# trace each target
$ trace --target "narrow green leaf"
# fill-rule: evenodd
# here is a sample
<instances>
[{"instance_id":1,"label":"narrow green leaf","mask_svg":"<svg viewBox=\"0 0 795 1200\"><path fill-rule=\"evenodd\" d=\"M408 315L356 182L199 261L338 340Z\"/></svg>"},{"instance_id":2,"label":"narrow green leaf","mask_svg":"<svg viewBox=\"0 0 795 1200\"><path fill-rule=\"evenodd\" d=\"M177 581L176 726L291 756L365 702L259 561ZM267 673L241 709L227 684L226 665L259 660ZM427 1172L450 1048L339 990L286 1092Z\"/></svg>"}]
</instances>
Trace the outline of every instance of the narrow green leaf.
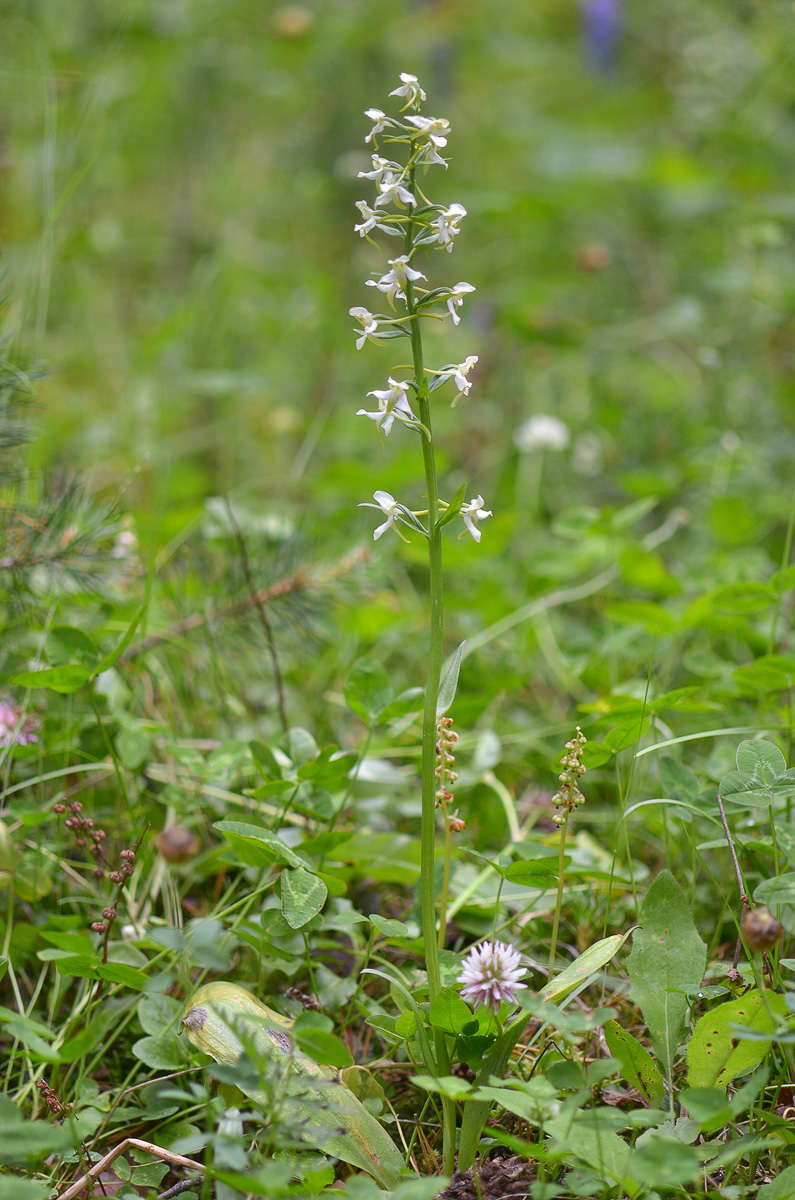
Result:
<instances>
[{"instance_id":1,"label":"narrow green leaf","mask_svg":"<svg viewBox=\"0 0 795 1200\"><path fill-rule=\"evenodd\" d=\"M440 529L450 523L457 517L459 513L466 494L467 484L463 483L459 488L449 506L436 522L436 528Z\"/></svg>"},{"instance_id":2,"label":"narrow green leaf","mask_svg":"<svg viewBox=\"0 0 795 1200\"><path fill-rule=\"evenodd\" d=\"M93 673L94 677L113 667L129 645L146 611L147 606L143 605L136 614L119 644L98 663Z\"/></svg>"},{"instance_id":3,"label":"narrow green leaf","mask_svg":"<svg viewBox=\"0 0 795 1200\"><path fill-rule=\"evenodd\" d=\"M459 645L454 654L447 672L439 690L436 707L436 716L437 720L445 714L453 704L458 684L459 674L464 650L466 643L465 641Z\"/></svg>"},{"instance_id":4,"label":"narrow green leaf","mask_svg":"<svg viewBox=\"0 0 795 1200\"><path fill-rule=\"evenodd\" d=\"M74 663L62 666L44 669L37 671L24 672L13 677L10 681L12 685L34 689L39 688L48 688L60 694L70 694L77 691L81 687L91 678L91 669L81 664Z\"/></svg>"},{"instance_id":5,"label":"narrow green leaf","mask_svg":"<svg viewBox=\"0 0 795 1200\"><path fill-rule=\"evenodd\" d=\"M651 1107L660 1108L664 1095L664 1083L661 1073L651 1056L638 1040L615 1020L611 1019L605 1024L605 1034L606 1042L612 1056L621 1062L625 1079L642 1093Z\"/></svg>"},{"instance_id":6,"label":"narrow green leaf","mask_svg":"<svg viewBox=\"0 0 795 1200\"><path fill-rule=\"evenodd\" d=\"M544 1001L555 1001L565 996L595 972L603 968L615 955L633 931L631 928L626 933L612 936L595 943L545 986L539 993L539 998Z\"/></svg>"}]
</instances>

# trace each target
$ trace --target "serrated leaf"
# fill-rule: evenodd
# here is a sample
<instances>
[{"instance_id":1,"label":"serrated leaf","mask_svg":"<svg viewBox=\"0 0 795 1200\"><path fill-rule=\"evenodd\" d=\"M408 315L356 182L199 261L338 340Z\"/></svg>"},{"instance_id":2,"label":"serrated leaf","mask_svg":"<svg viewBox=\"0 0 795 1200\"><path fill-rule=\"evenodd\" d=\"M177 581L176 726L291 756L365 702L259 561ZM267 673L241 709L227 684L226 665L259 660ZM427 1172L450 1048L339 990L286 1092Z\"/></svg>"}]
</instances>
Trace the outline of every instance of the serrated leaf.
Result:
<instances>
[{"instance_id":1,"label":"serrated leaf","mask_svg":"<svg viewBox=\"0 0 795 1200\"><path fill-rule=\"evenodd\" d=\"M749 1071L761 1063L769 1048L769 1040L744 1038L738 1026L747 1028L757 1033L771 1033L777 1028L778 1018L787 1014L785 996L768 990L763 993L753 990L739 998L720 1005L702 1016L696 1024L688 1048L688 1082L691 1087L722 1087L739 1075Z\"/></svg>"},{"instance_id":2,"label":"serrated leaf","mask_svg":"<svg viewBox=\"0 0 795 1200\"><path fill-rule=\"evenodd\" d=\"M283 871L280 877L282 913L292 929L299 929L320 912L326 901L329 892L325 883L317 876L302 866L297 868Z\"/></svg>"},{"instance_id":3,"label":"serrated leaf","mask_svg":"<svg viewBox=\"0 0 795 1200\"><path fill-rule=\"evenodd\" d=\"M464 641L458 647L453 655L447 672L439 690L436 706L436 720L444 716L453 703L457 689L462 658L466 642Z\"/></svg>"},{"instance_id":4,"label":"serrated leaf","mask_svg":"<svg viewBox=\"0 0 795 1200\"><path fill-rule=\"evenodd\" d=\"M648 891L640 913L641 929L637 931L627 965L631 986L631 996L640 1006L651 1035L655 1052L667 1077L671 1078L676 1051L685 1031L685 1016L688 1005L685 992L697 989L702 981L706 963L706 947L697 931L684 892L669 871L659 873Z\"/></svg>"}]
</instances>

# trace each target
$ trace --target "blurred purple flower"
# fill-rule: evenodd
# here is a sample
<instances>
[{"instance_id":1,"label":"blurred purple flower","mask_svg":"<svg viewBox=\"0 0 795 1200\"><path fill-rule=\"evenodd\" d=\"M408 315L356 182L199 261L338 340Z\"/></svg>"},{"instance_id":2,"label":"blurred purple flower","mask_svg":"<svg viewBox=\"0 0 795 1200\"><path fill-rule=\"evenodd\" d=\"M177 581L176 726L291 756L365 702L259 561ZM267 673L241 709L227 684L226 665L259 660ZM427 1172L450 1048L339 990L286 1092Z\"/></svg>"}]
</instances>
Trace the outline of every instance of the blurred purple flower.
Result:
<instances>
[{"instance_id":1,"label":"blurred purple flower","mask_svg":"<svg viewBox=\"0 0 795 1200\"><path fill-rule=\"evenodd\" d=\"M614 66L623 25L623 0L583 0L581 8L583 38L586 57L593 69L602 73L610 73Z\"/></svg>"},{"instance_id":2,"label":"blurred purple flower","mask_svg":"<svg viewBox=\"0 0 795 1200\"><path fill-rule=\"evenodd\" d=\"M37 718L30 716L24 717L20 723L22 716L22 710L6 700L0 700L0 747L6 747L12 744L27 745L38 741L35 731L39 724Z\"/></svg>"}]
</instances>

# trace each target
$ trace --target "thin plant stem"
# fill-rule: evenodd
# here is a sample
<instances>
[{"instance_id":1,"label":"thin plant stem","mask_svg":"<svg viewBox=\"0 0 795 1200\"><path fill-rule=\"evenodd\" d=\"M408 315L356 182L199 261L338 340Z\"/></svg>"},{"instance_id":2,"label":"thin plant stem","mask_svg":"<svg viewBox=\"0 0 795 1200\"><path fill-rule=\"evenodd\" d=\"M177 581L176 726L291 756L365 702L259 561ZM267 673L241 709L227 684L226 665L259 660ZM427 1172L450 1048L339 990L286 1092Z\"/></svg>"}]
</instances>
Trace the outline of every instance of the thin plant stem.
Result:
<instances>
[{"instance_id":1,"label":"thin plant stem","mask_svg":"<svg viewBox=\"0 0 795 1200\"><path fill-rule=\"evenodd\" d=\"M447 905L448 901L451 867L451 826L449 814L445 805L444 817L445 821L444 859L444 869L442 889L440 900L438 941L438 949L443 949L446 941L447 925Z\"/></svg>"},{"instance_id":2,"label":"thin plant stem","mask_svg":"<svg viewBox=\"0 0 795 1200\"><path fill-rule=\"evenodd\" d=\"M430 404L425 375L420 321L410 320L410 329L414 375L420 419L427 433L421 433L428 513L429 586L430 599L428 665L423 716L420 892L421 920L430 1002L435 999L441 988L438 956L434 878L436 826L436 784L435 780L437 707L443 654L443 571L441 530L438 526L439 496ZM443 1096L443 1172L451 1174L454 1166L456 1117L453 1101ZM449 1054L444 1031L434 1029L434 1044L438 1069L441 1075L449 1075ZM411 317L416 313L412 280L406 280L406 309ZM405 253L410 256L413 246L414 222L409 218L406 225ZM414 191L414 168L409 171L409 188Z\"/></svg>"},{"instance_id":3,"label":"thin plant stem","mask_svg":"<svg viewBox=\"0 0 795 1200\"><path fill-rule=\"evenodd\" d=\"M717 798L721 819L731 854L740 895L741 906L740 929L750 906L750 902L747 895L732 836L728 823L721 795L718 791ZM742 937L738 935L732 967L736 971L738 966L742 945Z\"/></svg>"},{"instance_id":4,"label":"thin plant stem","mask_svg":"<svg viewBox=\"0 0 795 1200\"><path fill-rule=\"evenodd\" d=\"M549 967L549 974L551 979L553 973L562 905L564 872L565 866L565 846L569 815L568 811L565 811L565 819L560 828L558 877L557 891L550 946Z\"/></svg>"}]
</instances>

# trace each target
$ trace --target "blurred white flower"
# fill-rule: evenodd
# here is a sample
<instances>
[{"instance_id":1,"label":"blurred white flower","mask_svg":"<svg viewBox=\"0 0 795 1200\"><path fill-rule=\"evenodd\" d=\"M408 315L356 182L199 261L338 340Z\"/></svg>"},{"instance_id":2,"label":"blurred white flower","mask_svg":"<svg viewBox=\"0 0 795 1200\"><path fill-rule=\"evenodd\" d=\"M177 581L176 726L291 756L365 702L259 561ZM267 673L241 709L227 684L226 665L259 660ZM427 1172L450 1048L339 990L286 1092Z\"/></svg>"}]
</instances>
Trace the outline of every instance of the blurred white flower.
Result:
<instances>
[{"instance_id":1,"label":"blurred white flower","mask_svg":"<svg viewBox=\"0 0 795 1200\"><path fill-rule=\"evenodd\" d=\"M417 76L404 72L398 75L403 86L395 89L389 93L389 97L394 96L405 97L407 102L405 106L417 105L419 100L426 101L426 94L420 85Z\"/></svg>"},{"instance_id":2,"label":"blurred white flower","mask_svg":"<svg viewBox=\"0 0 795 1200\"><path fill-rule=\"evenodd\" d=\"M602 465L602 447L599 437L591 431L585 431L576 437L573 448L572 461L572 467L579 474L587 476L593 476L599 473Z\"/></svg>"},{"instance_id":3,"label":"blurred white flower","mask_svg":"<svg viewBox=\"0 0 795 1200\"><path fill-rule=\"evenodd\" d=\"M484 942L481 946L472 948L456 981L463 985L461 994L464 999L471 1002L475 1008L479 1006L490 1006L495 1013L499 1011L502 1002L515 1003L518 990L524 989L528 986L520 981L526 970L521 964L521 956L513 946L498 942Z\"/></svg>"},{"instance_id":4,"label":"blurred white flower","mask_svg":"<svg viewBox=\"0 0 795 1200\"><path fill-rule=\"evenodd\" d=\"M436 221L437 230L436 239L439 244L445 246L448 252L452 251L454 238L460 231L459 224L463 217L467 215L467 210L463 205L455 203L441 211Z\"/></svg>"},{"instance_id":5,"label":"blurred white flower","mask_svg":"<svg viewBox=\"0 0 795 1200\"><path fill-rule=\"evenodd\" d=\"M358 410L356 415L364 415L369 419L374 420L379 431L383 428L384 435L388 437L395 419L408 424L417 424L417 420L411 409L407 396L409 385L406 381L397 381L390 376L388 380L389 386L387 390L374 390L367 393L377 399L379 405L378 410L373 412L362 409Z\"/></svg>"},{"instance_id":6,"label":"blurred white flower","mask_svg":"<svg viewBox=\"0 0 795 1200\"><path fill-rule=\"evenodd\" d=\"M390 204L395 204L401 206L416 206L416 200L412 193L402 184L400 176L396 176L390 171L386 171L378 183L379 194L375 202L376 208Z\"/></svg>"},{"instance_id":7,"label":"blurred white flower","mask_svg":"<svg viewBox=\"0 0 795 1200\"><path fill-rule=\"evenodd\" d=\"M568 446L570 438L569 428L559 418L546 414L535 414L522 424L514 433L514 443L520 451L525 453L544 448L556 451L562 451Z\"/></svg>"},{"instance_id":8,"label":"blurred white flower","mask_svg":"<svg viewBox=\"0 0 795 1200\"><path fill-rule=\"evenodd\" d=\"M407 255L402 255L392 260L388 260L388 264L392 269L378 280L367 280L366 285L374 287L386 294L390 305L394 308L394 298L406 300L406 289L407 281L413 281L426 278L422 273L409 266L409 259Z\"/></svg>"},{"instance_id":9,"label":"blurred white flower","mask_svg":"<svg viewBox=\"0 0 795 1200\"><path fill-rule=\"evenodd\" d=\"M412 124L438 148L444 148L447 144L447 136L450 132L450 121L445 118L432 118L421 116L408 116L407 121Z\"/></svg>"},{"instance_id":10,"label":"blurred white flower","mask_svg":"<svg viewBox=\"0 0 795 1200\"><path fill-rule=\"evenodd\" d=\"M359 233L361 237L365 237L380 221L382 214L380 214L369 206L366 201L362 200L356 202L356 206L359 210L363 219L362 223L354 225L354 231Z\"/></svg>"},{"instance_id":11,"label":"blurred white flower","mask_svg":"<svg viewBox=\"0 0 795 1200\"><path fill-rule=\"evenodd\" d=\"M447 300L447 306L455 326L460 323L460 317L456 310L462 306L466 295L471 293L476 290L474 286L466 282L460 282L450 289L450 294Z\"/></svg>"},{"instance_id":12,"label":"blurred white flower","mask_svg":"<svg viewBox=\"0 0 795 1200\"><path fill-rule=\"evenodd\" d=\"M483 497L479 495L461 506L460 512L465 524L465 531L459 536L463 537L468 531L478 544L481 540L482 535L476 523L493 515L491 510L484 510L482 506L484 502Z\"/></svg>"},{"instance_id":13,"label":"blurred white flower","mask_svg":"<svg viewBox=\"0 0 795 1200\"><path fill-rule=\"evenodd\" d=\"M369 133L364 139L365 143L369 143L385 128L386 114L378 108L372 108L365 111L364 115L369 119L374 122L373 127Z\"/></svg>"},{"instance_id":14,"label":"blurred white flower","mask_svg":"<svg viewBox=\"0 0 795 1200\"><path fill-rule=\"evenodd\" d=\"M376 504L362 503L357 506L377 508L387 516L387 520L375 529L372 540L378 540L388 529L395 527L395 532L399 532L395 526L396 517L400 514L400 509L395 499L390 493L380 490L373 493Z\"/></svg>"},{"instance_id":15,"label":"blurred white flower","mask_svg":"<svg viewBox=\"0 0 795 1200\"><path fill-rule=\"evenodd\" d=\"M362 349L367 339L378 345L382 344L379 340L377 334L379 323L377 319L370 311L363 307L354 307L349 310L349 315L360 321L363 329L356 341L356 349Z\"/></svg>"}]
</instances>

